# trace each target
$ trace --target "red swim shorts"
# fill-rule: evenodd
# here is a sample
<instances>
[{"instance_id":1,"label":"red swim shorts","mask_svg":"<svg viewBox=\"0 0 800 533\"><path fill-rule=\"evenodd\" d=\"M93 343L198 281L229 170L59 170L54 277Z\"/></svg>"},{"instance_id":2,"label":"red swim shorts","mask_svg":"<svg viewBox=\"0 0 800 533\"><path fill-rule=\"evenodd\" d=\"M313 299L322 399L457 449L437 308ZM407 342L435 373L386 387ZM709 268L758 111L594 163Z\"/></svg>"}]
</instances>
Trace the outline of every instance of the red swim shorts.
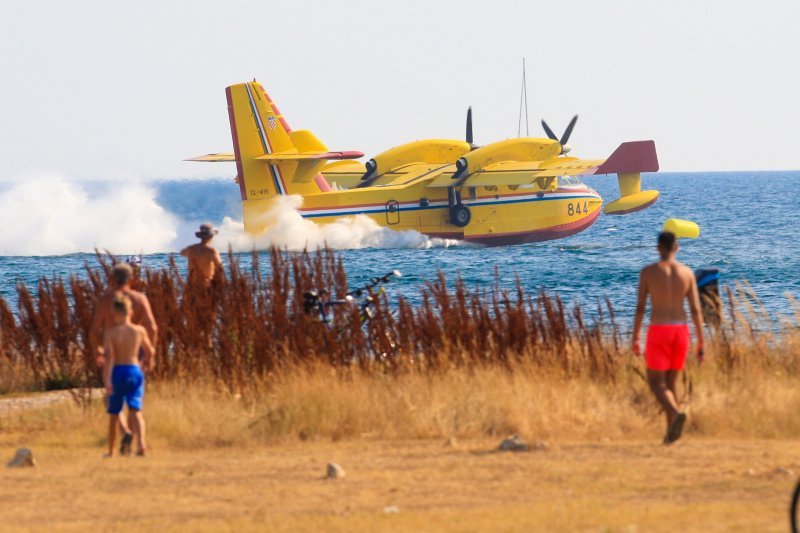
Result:
<instances>
[{"instance_id":1,"label":"red swim shorts","mask_svg":"<svg viewBox=\"0 0 800 533\"><path fill-rule=\"evenodd\" d=\"M687 324L657 324L649 326L646 340L645 353L646 367L651 370L663 371L683 369L690 343L690 332Z\"/></svg>"}]
</instances>

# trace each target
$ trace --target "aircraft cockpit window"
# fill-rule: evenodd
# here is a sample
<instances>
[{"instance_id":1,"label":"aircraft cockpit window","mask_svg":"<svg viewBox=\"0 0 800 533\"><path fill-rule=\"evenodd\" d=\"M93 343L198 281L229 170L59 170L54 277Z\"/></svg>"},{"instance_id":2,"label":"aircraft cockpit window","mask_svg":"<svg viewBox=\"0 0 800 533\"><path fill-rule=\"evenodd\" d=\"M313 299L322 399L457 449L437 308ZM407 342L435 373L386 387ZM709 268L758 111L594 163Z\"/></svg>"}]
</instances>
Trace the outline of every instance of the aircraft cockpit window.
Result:
<instances>
[{"instance_id":1,"label":"aircraft cockpit window","mask_svg":"<svg viewBox=\"0 0 800 533\"><path fill-rule=\"evenodd\" d=\"M559 176L559 185L580 185L582 182L579 177L575 176Z\"/></svg>"}]
</instances>

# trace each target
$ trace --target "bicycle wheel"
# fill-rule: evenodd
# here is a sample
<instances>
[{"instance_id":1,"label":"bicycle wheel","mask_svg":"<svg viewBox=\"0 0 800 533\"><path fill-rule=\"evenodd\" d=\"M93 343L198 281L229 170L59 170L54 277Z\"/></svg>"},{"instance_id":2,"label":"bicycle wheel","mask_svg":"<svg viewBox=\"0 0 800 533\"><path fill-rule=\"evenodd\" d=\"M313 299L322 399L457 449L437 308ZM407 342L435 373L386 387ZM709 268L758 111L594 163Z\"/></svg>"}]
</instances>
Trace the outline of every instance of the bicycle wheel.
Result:
<instances>
[{"instance_id":1,"label":"bicycle wheel","mask_svg":"<svg viewBox=\"0 0 800 533\"><path fill-rule=\"evenodd\" d=\"M800 512L799 504L798 500L800 500L800 480L794 489L790 510L790 518L792 530L793 533L798 533L798 528L800 524L800 517L798 517L798 512Z\"/></svg>"}]
</instances>

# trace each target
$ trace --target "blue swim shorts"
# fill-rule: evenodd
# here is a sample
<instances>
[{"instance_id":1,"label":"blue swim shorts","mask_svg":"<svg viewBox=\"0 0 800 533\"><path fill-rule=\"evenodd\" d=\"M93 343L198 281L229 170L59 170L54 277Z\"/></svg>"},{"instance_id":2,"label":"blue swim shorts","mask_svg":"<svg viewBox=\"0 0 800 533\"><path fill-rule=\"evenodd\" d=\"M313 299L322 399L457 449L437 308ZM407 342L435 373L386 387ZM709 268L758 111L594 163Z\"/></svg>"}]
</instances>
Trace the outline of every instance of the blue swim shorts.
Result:
<instances>
[{"instance_id":1,"label":"blue swim shorts","mask_svg":"<svg viewBox=\"0 0 800 533\"><path fill-rule=\"evenodd\" d=\"M109 414L116 415L120 413L123 407L123 402L127 403L129 409L141 410L144 391L144 375L141 369L138 365L118 365L113 368L111 379L113 391L112 395L108 399L108 407L107 411Z\"/></svg>"}]
</instances>

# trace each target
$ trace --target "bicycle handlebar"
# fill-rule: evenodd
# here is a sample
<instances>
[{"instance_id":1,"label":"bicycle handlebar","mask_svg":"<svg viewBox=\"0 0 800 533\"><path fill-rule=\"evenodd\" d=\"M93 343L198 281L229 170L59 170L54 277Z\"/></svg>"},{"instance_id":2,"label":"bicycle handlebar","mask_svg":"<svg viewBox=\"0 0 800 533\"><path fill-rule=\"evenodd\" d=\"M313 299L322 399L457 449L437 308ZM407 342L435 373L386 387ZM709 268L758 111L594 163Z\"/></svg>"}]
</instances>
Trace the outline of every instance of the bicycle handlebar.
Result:
<instances>
[{"instance_id":1,"label":"bicycle handlebar","mask_svg":"<svg viewBox=\"0 0 800 533\"><path fill-rule=\"evenodd\" d=\"M303 304L304 310L307 314L313 311L317 311L324 314L326 308L334 306L353 303L355 298L361 298L363 294L371 291L380 284L388 283L394 277L398 278L402 277L402 273L396 269L384 275L370 278L369 283L362 287L346 293L344 299L321 301L322 297L329 294L327 290L318 290L314 289L303 292ZM368 296L360 307L368 306L373 302L372 298Z\"/></svg>"},{"instance_id":2,"label":"bicycle handlebar","mask_svg":"<svg viewBox=\"0 0 800 533\"><path fill-rule=\"evenodd\" d=\"M368 292L375 287L383 283L388 283L392 277L401 278L403 273L396 269L382 276L370 278L370 282L363 287L354 290L347 293L348 295L353 296L360 297L364 292Z\"/></svg>"}]
</instances>

